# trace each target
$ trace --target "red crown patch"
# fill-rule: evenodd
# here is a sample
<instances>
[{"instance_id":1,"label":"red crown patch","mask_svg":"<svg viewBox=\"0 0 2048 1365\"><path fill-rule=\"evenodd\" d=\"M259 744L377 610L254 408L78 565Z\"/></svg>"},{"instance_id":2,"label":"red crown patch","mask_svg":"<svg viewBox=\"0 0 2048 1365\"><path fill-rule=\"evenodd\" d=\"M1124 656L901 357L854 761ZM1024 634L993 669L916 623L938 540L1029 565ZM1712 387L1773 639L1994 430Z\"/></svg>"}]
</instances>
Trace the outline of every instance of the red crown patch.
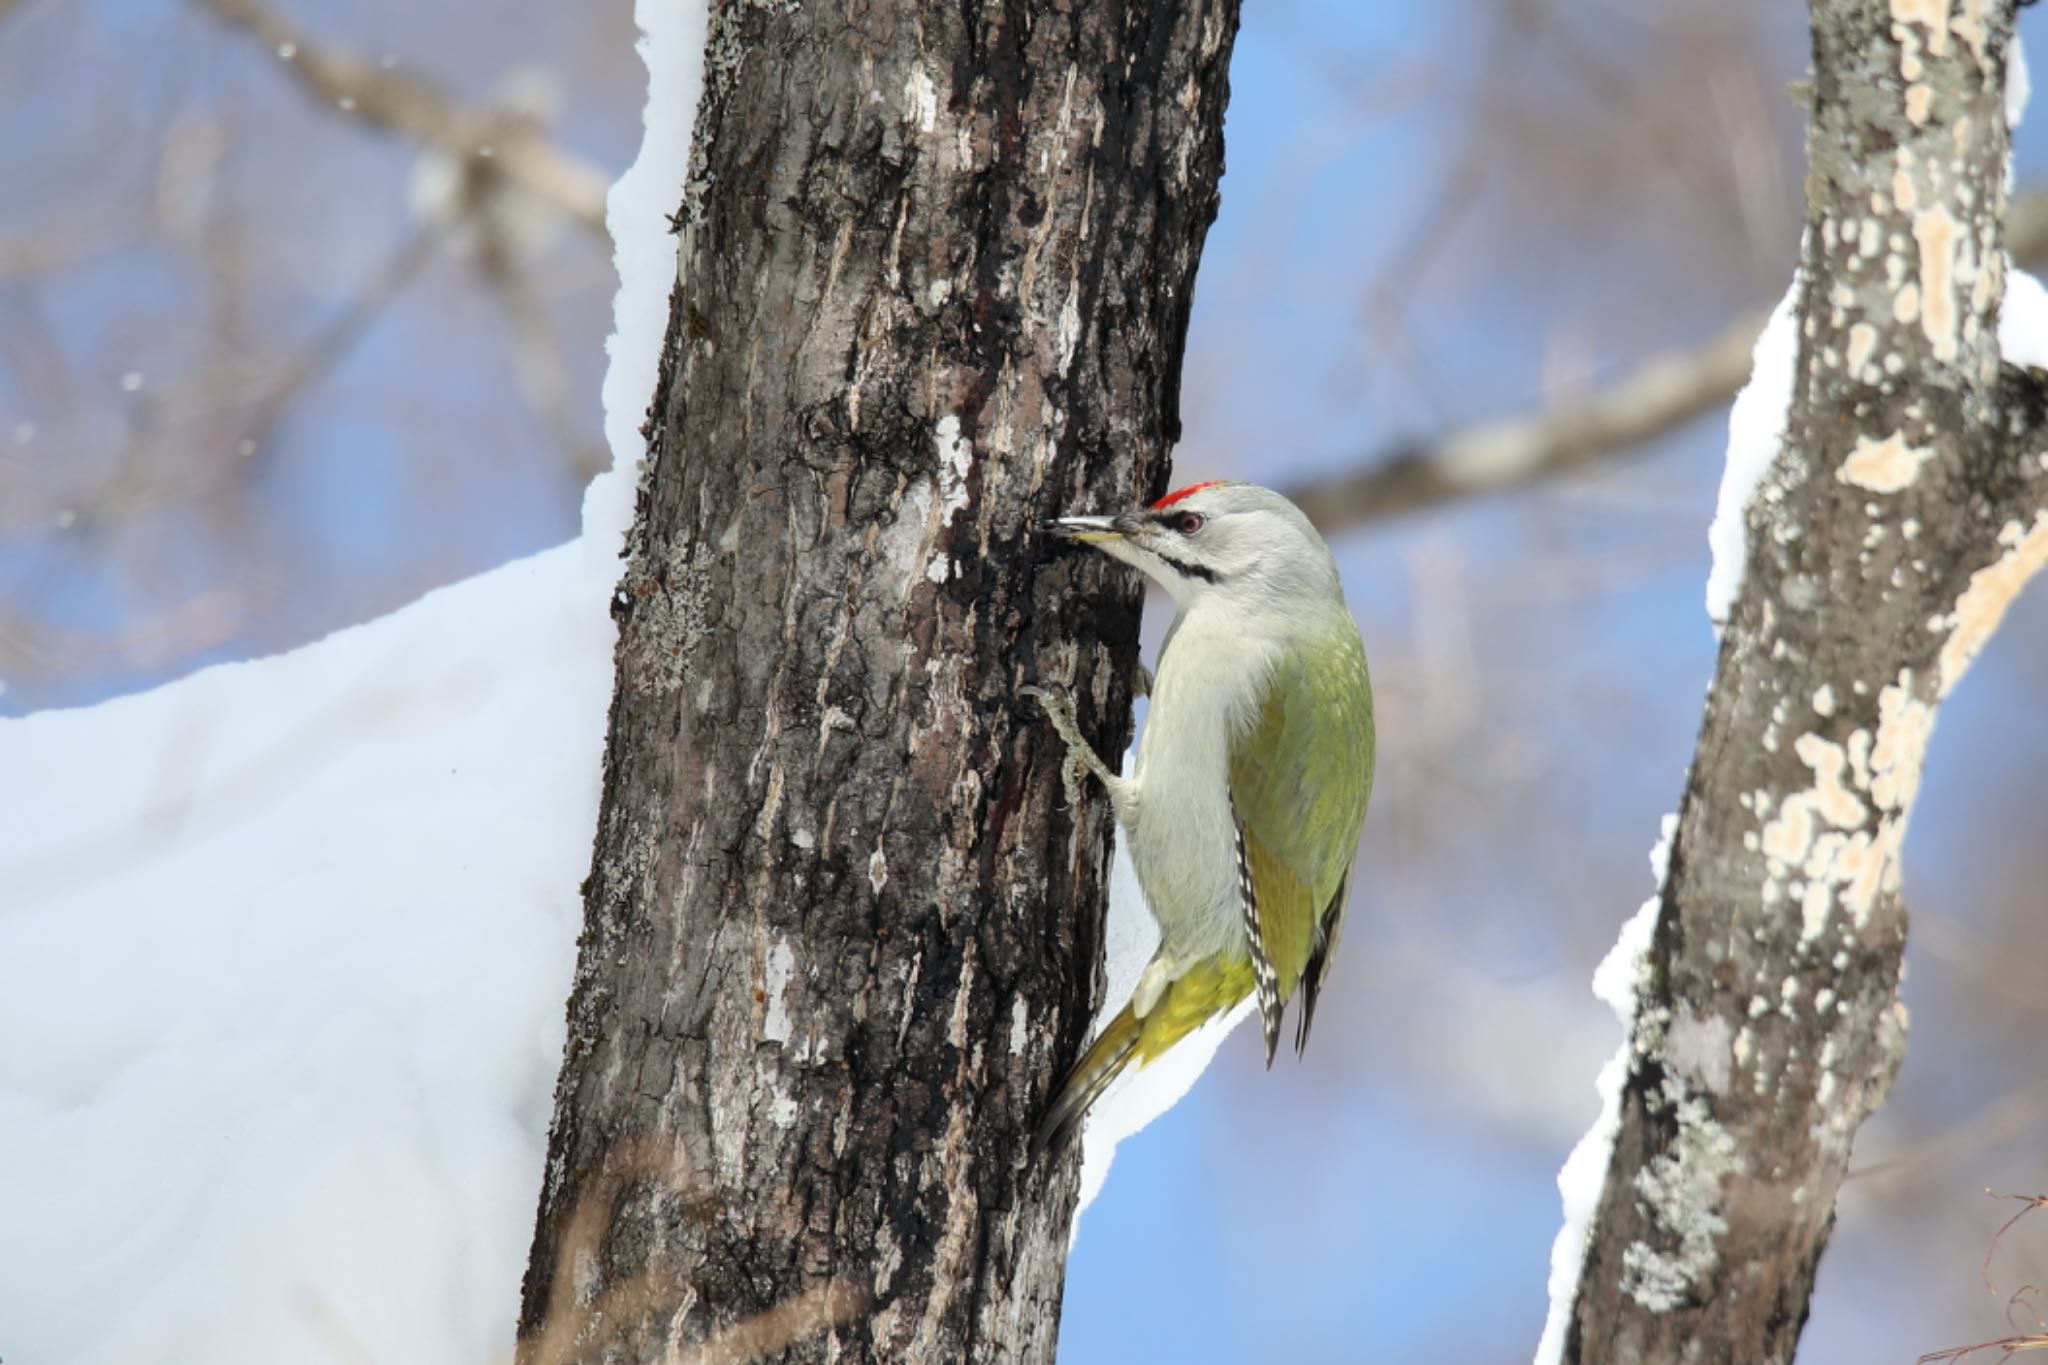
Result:
<instances>
[{"instance_id":1,"label":"red crown patch","mask_svg":"<svg viewBox=\"0 0 2048 1365\"><path fill-rule=\"evenodd\" d=\"M1159 510L1170 506L1204 489L1218 485L1221 480L1210 480L1189 485L1169 493L1150 505L1152 510Z\"/></svg>"}]
</instances>

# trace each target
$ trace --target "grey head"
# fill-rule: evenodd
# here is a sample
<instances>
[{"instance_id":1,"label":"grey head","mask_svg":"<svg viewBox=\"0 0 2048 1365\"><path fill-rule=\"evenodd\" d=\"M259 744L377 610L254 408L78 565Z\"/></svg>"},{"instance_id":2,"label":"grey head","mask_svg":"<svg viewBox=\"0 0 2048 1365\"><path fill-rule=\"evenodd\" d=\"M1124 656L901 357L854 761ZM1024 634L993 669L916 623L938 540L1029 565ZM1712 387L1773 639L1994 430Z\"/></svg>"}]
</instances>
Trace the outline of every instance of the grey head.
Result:
<instances>
[{"instance_id":1,"label":"grey head","mask_svg":"<svg viewBox=\"0 0 2048 1365\"><path fill-rule=\"evenodd\" d=\"M1184 613L1203 604L1264 611L1342 604L1342 592L1334 562L1322 538L1295 504L1273 490L1245 482L1211 481L1182 488L1145 507L1115 516L1071 516L1051 522L1048 531L1089 545L1146 573L1167 590Z\"/></svg>"}]
</instances>

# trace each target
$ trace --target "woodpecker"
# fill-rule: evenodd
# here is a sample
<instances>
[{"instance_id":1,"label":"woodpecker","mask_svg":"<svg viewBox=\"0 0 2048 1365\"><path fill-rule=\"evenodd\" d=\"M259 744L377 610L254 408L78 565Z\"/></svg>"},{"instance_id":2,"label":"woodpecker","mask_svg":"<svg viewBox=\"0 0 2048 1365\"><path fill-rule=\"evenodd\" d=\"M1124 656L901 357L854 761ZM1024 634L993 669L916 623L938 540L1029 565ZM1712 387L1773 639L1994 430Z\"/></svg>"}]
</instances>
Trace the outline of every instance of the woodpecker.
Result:
<instances>
[{"instance_id":1,"label":"woodpecker","mask_svg":"<svg viewBox=\"0 0 2048 1365\"><path fill-rule=\"evenodd\" d=\"M1145 1066L1205 1022L1256 996L1269 1068L1277 1052L1284 1007L1300 991L1294 1046L1303 1051L1343 925L1351 869L1370 795L1375 755L1374 715L1365 653L1331 554L1303 513L1279 493L1252 484L1215 481L1184 487L1141 509L1116 516L1071 516L1052 521L1046 529L1140 569L1167 591L1178 610L1161 649L1133 773L1116 775L1080 734L1071 698L1031 687L1067 748L1063 774L1070 808L1090 773L1105 786L1162 941L1126 1004L1085 1051L1054 1100L1034 1145L1040 1153L1065 1141L1090 1106L1131 1061Z\"/></svg>"}]
</instances>

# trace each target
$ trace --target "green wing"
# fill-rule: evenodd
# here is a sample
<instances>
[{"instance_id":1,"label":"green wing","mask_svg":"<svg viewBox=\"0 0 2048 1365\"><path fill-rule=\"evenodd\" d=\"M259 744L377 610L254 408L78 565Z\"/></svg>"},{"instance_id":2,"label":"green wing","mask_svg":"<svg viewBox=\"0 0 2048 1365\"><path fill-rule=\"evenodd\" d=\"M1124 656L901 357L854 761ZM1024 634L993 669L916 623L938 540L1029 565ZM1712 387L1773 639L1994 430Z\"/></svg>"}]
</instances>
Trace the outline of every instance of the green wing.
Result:
<instances>
[{"instance_id":1,"label":"green wing","mask_svg":"<svg viewBox=\"0 0 2048 1365\"><path fill-rule=\"evenodd\" d=\"M1298 986L1304 988L1296 1050L1305 1047L1314 1007L1341 931L1349 874L1370 795L1374 761L1374 720L1365 654L1355 627L1347 615L1334 621L1327 635L1286 656L1275 671L1265 702L1251 731L1231 747L1230 788L1238 829L1239 866L1269 1066L1277 1048L1282 1011Z\"/></svg>"}]
</instances>

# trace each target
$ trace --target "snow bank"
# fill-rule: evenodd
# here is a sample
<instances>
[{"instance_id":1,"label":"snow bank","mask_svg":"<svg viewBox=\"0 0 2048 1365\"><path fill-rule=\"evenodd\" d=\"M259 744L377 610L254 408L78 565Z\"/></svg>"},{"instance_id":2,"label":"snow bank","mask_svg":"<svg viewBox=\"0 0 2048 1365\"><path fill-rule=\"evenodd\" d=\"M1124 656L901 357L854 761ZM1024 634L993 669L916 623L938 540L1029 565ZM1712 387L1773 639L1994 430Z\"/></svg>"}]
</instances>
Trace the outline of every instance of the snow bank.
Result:
<instances>
[{"instance_id":1,"label":"snow bank","mask_svg":"<svg viewBox=\"0 0 2048 1365\"><path fill-rule=\"evenodd\" d=\"M582 540L463 583L290 655L211 669L151 693L0 725L0 1269L0 1351L20 1362L246 1365L491 1362L507 1358L534 1209L599 787L613 633L607 612L676 261L665 219L682 181L704 47L702 4L641 0L642 51L651 71L647 138L609 203L622 279L606 394L616 469L591 486Z\"/></svg>"},{"instance_id":2,"label":"snow bank","mask_svg":"<svg viewBox=\"0 0 2048 1365\"><path fill-rule=\"evenodd\" d=\"M572 545L433 594L397 614L284 657L211 669L153 693L0 725L0 801L9 813L0 933L0 1328L8 1358L31 1362L327 1362L350 1340L379 1363L485 1361L510 1349L516 1290L530 1233L578 916L576 892L595 822L602 723L609 687L604 619Z\"/></svg>"}]
</instances>

